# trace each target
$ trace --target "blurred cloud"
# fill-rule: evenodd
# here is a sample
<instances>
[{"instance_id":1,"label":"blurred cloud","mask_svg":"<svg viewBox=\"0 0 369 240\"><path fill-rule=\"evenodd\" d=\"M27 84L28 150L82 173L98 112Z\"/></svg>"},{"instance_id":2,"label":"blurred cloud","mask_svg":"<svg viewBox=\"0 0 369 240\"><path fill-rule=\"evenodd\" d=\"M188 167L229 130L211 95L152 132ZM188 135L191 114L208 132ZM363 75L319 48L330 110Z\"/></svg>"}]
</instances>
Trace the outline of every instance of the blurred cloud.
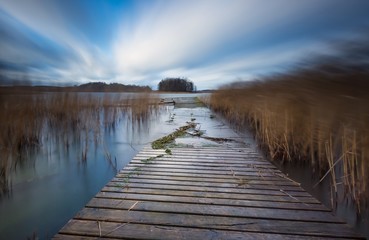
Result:
<instances>
[{"instance_id":1,"label":"blurred cloud","mask_svg":"<svg viewBox=\"0 0 369 240\"><path fill-rule=\"evenodd\" d=\"M32 78L34 80L52 84L85 81L92 81L97 78L104 80L109 80L111 74L110 63L111 61L107 54L94 45L92 41L85 38L82 31L70 27L74 25L67 19L70 19L67 12L62 12L59 7L60 2L55 1L35 0L30 1L24 0L17 0L13 1L1 1L0 7L7 12L3 16L1 25L7 27L7 32L8 38L2 37L1 43L1 47L3 54L0 55L0 61L14 62L14 64L21 65L26 68L28 73L33 73L40 76Z\"/></svg>"},{"instance_id":2,"label":"blurred cloud","mask_svg":"<svg viewBox=\"0 0 369 240\"><path fill-rule=\"evenodd\" d=\"M242 52L248 44L246 40L255 38L251 35L261 34L281 23L280 21L289 21L300 10L307 11L313 4L302 2L298 4L287 1L273 1L267 7L259 1L215 1L193 1L171 2L160 5L155 8L143 9L137 22L132 26L122 26L120 38L116 41L115 48L116 58L122 71L155 70L171 66L189 65L193 62L209 61L209 56L216 56L220 52L233 53L239 50L230 44L239 44ZM279 5L289 8L289 10L275 11Z\"/></svg>"},{"instance_id":3,"label":"blurred cloud","mask_svg":"<svg viewBox=\"0 0 369 240\"><path fill-rule=\"evenodd\" d=\"M324 35L318 26L310 27L304 35L300 36L300 28L304 28L304 22L315 21L317 17L328 27L335 24L337 16L330 19L325 19L315 15L324 9L345 7L342 1L294 1L282 0L269 2L268 5L260 1L214 1L197 1L165 2L149 8L142 7L137 21L132 21L131 25L123 24L120 30L120 34L115 43L116 62L118 63L118 71L123 75L122 79L128 79L138 75L146 75L153 78L158 75L157 82L161 77L172 76L186 76L194 79L200 89L213 87L224 82L231 81L237 78L247 79L255 77L255 73L260 74L285 68L311 53L329 51L327 47L318 42L335 33L338 37L341 32L332 27L333 31L326 29ZM345 37L348 31L344 31Z\"/></svg>"},{"instance_id":4,"label":"blurred cloud","mask_svg":"<svg viewBox=\"0 0 369 240\"><path fill-rule=\"evenodd\" d=\"M212 88L236 79L250 79L260 74L266 74L276 71L282 71L313 52L330 52L328 40L334 37L348 37L369 23L369 2L360 0L349 2L342 0L306 0L302 1L280 0L265 2L253 0L149 1L94 1L82 0L78 1L64 0L0 0L0 69L2 77L16 81L22 76L26 76L36 83L49 84L73 84L94 81L119 82L127 84L141 84L155 86L164 77L187 77L193 80L199 89Z\"/></svg>"}]
</instances>

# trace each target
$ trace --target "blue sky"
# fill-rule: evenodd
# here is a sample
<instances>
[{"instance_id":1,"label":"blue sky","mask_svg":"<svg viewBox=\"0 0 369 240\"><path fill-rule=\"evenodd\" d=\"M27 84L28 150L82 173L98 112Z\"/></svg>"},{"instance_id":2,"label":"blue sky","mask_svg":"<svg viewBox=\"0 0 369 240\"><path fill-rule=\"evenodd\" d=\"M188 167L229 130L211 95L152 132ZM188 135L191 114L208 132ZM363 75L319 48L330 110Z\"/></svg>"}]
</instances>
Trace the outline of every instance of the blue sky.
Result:
<instances>
[{"instance_id":1,"label":"blue sky","mask_svg":"<svg viewBox=\"0 0 369 240\"><path fill-rule=\"evenodd\" d=\"M317 54L331 54L334 50L331 43L338 39L349 39L359 36L369 25L369 1L365 0L221 0L191 0L173 1L137 0L133 1L85 0L0 0L0 77L3 83L22 83L29 80L38 85L71 85L97 81L112 82L127 84L149 85L154 88L160 80L166 77L186 77L192 80L199 89L215 88L221 85L237 80L250 80L259 76L286 71L290 67L308 57Z\"/></svg>"}]
</instances>

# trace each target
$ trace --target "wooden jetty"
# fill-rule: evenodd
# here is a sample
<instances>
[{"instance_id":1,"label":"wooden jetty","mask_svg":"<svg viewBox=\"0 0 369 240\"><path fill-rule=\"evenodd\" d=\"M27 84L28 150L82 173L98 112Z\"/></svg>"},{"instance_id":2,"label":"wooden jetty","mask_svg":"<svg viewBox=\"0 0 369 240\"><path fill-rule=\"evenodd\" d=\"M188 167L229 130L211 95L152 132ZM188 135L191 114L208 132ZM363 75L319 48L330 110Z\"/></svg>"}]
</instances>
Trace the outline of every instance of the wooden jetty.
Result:
<instances>
[{"instance_id":1,"label":"wooden jetty","mask_svg":"<svg viewBox=\"0 0 369 240\"><path fill-rule=\"evenodd\" d=\"M271 239L356 239L363 238L344 222L333 215L329 209L324 206L296 183L288 178L274 166L251 148L245 147L223 147L177 148L171 149L171 155L162 150L156 150L146 147L72 219L53 238L58 239L94 239L98 238L117 239Z\"/></svg>"}]
</instances>

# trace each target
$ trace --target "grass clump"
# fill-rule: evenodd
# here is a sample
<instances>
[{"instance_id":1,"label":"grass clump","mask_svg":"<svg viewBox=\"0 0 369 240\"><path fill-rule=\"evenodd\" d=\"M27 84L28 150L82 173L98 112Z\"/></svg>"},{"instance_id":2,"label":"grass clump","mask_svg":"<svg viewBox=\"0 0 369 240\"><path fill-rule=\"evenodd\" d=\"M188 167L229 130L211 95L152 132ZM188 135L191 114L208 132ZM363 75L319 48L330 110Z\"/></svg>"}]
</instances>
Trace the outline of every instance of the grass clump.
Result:
<instances>
[{"instance_id":1,"label":"grass clump","mask_svg":"<svg viewBox=\"0 0 369 240\"><path fill-rule=\"evenodd\" d=\"M141 160L142 163L146 164L150 164L156 159L164 156L165 155L162 154L158 155L154 157L150 157L146 159Z\"/></svg>"},{"instance_id":2,"label":"grass clump","mask_svg":"<svg viewBox=\"0 0 369 240\"><path fill-rule=\"evenodd\" d=\"M172 153L171 149L167 148L165 151L166 154L171 155L172 155Z\"/></svg>"},{"instance_id":3,"label":"grass clump","mask_svg":"<svg viewBox=\"0 0 369 240\"><path fill-rule=\"evenodd\" d=\"M165 136L154 141L153 141L151 145L153 149L165 149L167 145L168 145L174 141L175 139L184 135L185 135L187 130L196 127L196 123L192 122L188 122L187 125L183 126L180 127L180 128L173 132L168 135Z\"/></svg>"}]
</instances>

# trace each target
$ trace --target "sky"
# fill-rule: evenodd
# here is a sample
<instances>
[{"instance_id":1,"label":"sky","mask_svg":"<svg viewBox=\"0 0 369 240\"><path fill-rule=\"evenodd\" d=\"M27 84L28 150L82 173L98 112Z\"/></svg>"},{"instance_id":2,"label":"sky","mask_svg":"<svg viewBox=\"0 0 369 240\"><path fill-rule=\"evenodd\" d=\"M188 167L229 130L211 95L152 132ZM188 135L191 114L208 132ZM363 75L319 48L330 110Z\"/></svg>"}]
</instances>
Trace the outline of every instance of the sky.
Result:
<instances>
[{"instance_id":1,"label":"sky","mask_svg":"<svg viewBox=\"0 0 369 240\"><path fill-rule=\"evenodd\" d=\"M222 85L238 80L248 81L266 75L287 71L300 61L316 54L329 54L334 51L331 44L337 39L349 39L361 34L369 25L369 0L191 0L139 0L129 1L107 0L0 0L0 84L11 84L56 85L60 86L81 84L89 82L98 82L147 85L155 89L160 80L167 77L183 77L192 80L199 90L214 89Z\"/></svg>"}]
</instances>

